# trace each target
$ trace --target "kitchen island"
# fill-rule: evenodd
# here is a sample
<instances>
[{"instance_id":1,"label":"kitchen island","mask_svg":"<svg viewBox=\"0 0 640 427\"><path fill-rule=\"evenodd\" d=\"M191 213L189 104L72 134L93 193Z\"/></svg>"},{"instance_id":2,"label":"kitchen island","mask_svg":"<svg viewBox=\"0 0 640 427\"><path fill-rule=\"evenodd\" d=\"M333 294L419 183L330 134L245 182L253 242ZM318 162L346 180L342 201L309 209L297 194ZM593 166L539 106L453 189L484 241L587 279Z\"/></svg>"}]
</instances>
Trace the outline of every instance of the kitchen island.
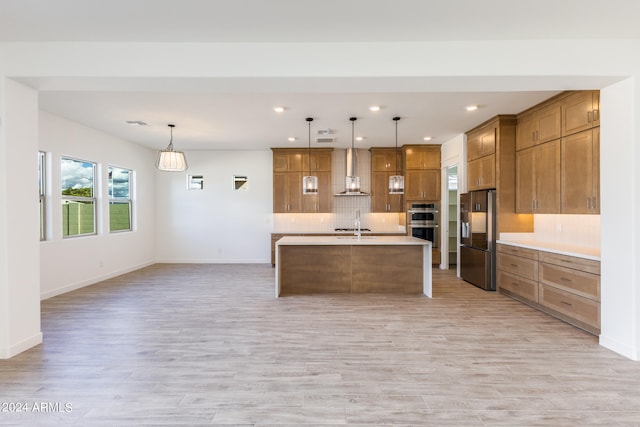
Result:
<instances>
[{"instance_id":1,"label":"kitchen island","mask_svg":"<svg viewBox=\"0 0 640 427\"><path fill-rule=\"evenodd\" d=\"M275 296L326 293L397 293L412 294L422 293L431 298L432 291L431 268L431 242L407 236L287 236L276 241L276 259Z\"/></svg>"}]
</instances>

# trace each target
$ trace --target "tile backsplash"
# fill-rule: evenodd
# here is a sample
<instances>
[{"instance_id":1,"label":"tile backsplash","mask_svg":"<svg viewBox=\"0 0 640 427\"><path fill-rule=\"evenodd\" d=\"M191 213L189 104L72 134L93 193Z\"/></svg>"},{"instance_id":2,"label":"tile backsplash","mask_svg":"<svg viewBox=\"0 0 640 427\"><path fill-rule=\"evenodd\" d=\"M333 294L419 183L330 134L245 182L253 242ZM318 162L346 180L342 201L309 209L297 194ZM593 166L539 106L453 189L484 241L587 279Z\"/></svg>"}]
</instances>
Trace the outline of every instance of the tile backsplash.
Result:
<instances>
[{"instance_id":1,"label":"tile backsplash","mask_svg":"<svg viewBox=\"0 0 640 427\"><path fill-rule=\"evenodd\" d=\"M332 213L310 213L274 214L274 233L326 233L333 232L335 228L354 228L356 211L360 209L361 221L361 227L370 229L376 232L404 232L404 214L394 213L371 213L371 196L334 196ZM332 173L333 193L337 194L345 190L346 164L346 149L335 149L332 158ZM365 149L358 149L356 168L361 181L361 191L370 193L371 189L370 174L370 152Z\"/></svg>"}]
</instances>

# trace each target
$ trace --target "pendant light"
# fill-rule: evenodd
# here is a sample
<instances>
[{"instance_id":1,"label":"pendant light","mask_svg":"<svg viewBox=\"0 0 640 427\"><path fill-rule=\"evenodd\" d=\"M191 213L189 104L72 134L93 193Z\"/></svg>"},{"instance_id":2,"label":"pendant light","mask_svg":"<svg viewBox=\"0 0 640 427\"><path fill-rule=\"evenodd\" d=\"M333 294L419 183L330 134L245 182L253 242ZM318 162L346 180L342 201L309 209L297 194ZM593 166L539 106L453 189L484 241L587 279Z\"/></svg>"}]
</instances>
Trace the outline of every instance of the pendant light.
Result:
<instances>
[{"instance_id":1,"label":"pendant light","mask_svg":"<svg viewBox=\"0 0 640 427\"><path fill-rule=\"evenodd\" d=\"M352 144L350 149L348 149L347 158L351 165L347 164L347 174L345 182L346 184L346 194L360 194L360 180L359 176L356 176L356 172L357 155L354 146L354 124L357 119L356 117L352 117L348 120L350 120L352 124Z\"/></svg>"},{"instance_id":2,"label":"pendant light","mask_svg":"<svg viewBox=\"0 0 640 427\"><path fill-rule=\"evenodd\" d=\"M314 119L309 117L305 119L307 120L309 129L308 133L308 175L303 177L302 187L303 191L303 195L309 195L318 194L318 176L311 176L311 162L310 139L311 132L310 128L312 120Z\"/></svg>"},{"instance_id":3,"label":"pendant light","mask_svg":"<svg viewBox=\"0 0 640 427\"><path fill-rule=\"evenodd\" d=\"M188 170L188 165L184 153L180 151L175 151L173 148L173 132L174 124L168 124L171 133L169 145L166 149L159 152L156 161L156 166L159 170L164 171L178 172Z\"/></svg>"},{"instance_id":4,"label":"pendant light","mask_svg":"<svg viewBox=\"0 0 640 427\"><path fill-rule=\"evenodd\" d=\"M395 170L395 175L389 177L389 194L404 194L404 176L398 174L398 122L400 119L400 117L394 117L393 119L395 122L395 161L396 165Z\"/></svg>"}]
</instances>

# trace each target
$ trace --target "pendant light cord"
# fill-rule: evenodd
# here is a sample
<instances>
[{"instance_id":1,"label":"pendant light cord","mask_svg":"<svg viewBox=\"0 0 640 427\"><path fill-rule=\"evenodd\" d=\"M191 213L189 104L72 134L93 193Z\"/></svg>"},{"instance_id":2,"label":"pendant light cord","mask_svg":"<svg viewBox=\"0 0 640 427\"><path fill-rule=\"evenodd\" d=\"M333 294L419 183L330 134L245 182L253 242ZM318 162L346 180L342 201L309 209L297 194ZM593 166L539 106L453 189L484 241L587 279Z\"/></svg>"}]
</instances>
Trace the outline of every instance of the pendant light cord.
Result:
<instances>
[{"instance_id":1,"label":"pendant light cord","mask_svg":"<svg viewBox=\"0 0 640 427\"><path fill-rule=\"evenodd\" d=\"M309 177L311 174L310 170L311 168L311 161L310 144L310 140L311 130L310 132L311 121L313 121L313 118L307 118L308 126L308 167Z\"/></svg>"},{"instance_id":2,"label":"pendant light cord","mask_svg":"<svg viewBox=\"0 0 640 427\"><path fill-rule=\"evenodd\" d=\"M170 140L168 148L167 146L167 151L173 151L173 128L176 126L172 124L167 125L170 127Z\"/></svg>"},{"instance_id":3,"label":"pendant light cord","mask_svg":"<svg viewBox=\"0 0 640 427\"><path fill-rule=\"evenodd\" d=\"M398 174L398 150L397 146L398 138L398 122L400 119L400 117L394 117L393 119L395 122L395 167L396 177Z\"/></svg>"}]
</instances>

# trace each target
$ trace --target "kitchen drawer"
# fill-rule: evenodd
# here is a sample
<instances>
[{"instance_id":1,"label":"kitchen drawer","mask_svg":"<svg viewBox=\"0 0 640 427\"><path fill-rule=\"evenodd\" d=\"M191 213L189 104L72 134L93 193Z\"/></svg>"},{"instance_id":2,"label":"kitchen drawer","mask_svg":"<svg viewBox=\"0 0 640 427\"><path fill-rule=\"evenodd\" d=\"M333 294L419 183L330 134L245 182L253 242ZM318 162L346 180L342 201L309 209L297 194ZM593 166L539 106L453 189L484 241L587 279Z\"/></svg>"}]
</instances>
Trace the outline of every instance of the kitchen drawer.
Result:
<instances>
[{"instance_id":1,"label":"kitchen drawer","mask_svg":"<svg viewBox=\"0 0 640 427\"><path fill-rule=\"evenodd\" d=\"M503 253L497 253L497 262L496 266L497 270L503 271L535 281L538 281L538 262L534 260L511 255Z\"/></svg>"},{"instance_id":2,"label":"kitchen drawer","mask_svg":"<svg viewBox=\"0 0 640 427\"><path fill-rule=\"evenodd\" d=\"M505 290L512 294L522 297L533 302L538 302L538 283L534 281L526 279L525 278L510 274L504 271L497 271L497 286L500 291Z\"/></svg>"},{"instance_id":3,"label":"kitchen drawer","mask_svg":"<svg viewBox=\"0 0 640 427\"><path fill-rule=\"evenodd\" d=\"M560 289L541 283L539 291L539 304L553 310L563 315L581 322L598 329L600 328L600 303Z\"/></svg>"},{"instance_id":4,"label":"kitchen drawer","mask_svg":"<svg viewBox=\"0 0 640 427\"><path fill-rule=\"evenodd\" d=\"M553 264L579 270L598 275L600 274L600 262L598 261L582 258L543 251L539 251L539 260L548 264Z\"/></svg>"},{"instance_id":5,"label":"kitchen drawer","mask_svg":"<svg viewBox=\"0 0 640 427\"><path fill-rule=\"evenodd\" d=\"M497 252L500 252L518 256L535 260L538 260L538 251L536 250L530 249L514 246L501 244L497 244Z\"/></svg>"},{"instance_id":6,"label":"kitchen drawer","mask_svg":"<svg viewBox=\"0 0 640 427\"><path fill-rule=\"evenodd\" d=\"M600 276L593 274L556 265L549 264L540 262L539 279L540 283L551 285L582 296L593 300L600 301Z\"/></svg>"}]
</instances>

